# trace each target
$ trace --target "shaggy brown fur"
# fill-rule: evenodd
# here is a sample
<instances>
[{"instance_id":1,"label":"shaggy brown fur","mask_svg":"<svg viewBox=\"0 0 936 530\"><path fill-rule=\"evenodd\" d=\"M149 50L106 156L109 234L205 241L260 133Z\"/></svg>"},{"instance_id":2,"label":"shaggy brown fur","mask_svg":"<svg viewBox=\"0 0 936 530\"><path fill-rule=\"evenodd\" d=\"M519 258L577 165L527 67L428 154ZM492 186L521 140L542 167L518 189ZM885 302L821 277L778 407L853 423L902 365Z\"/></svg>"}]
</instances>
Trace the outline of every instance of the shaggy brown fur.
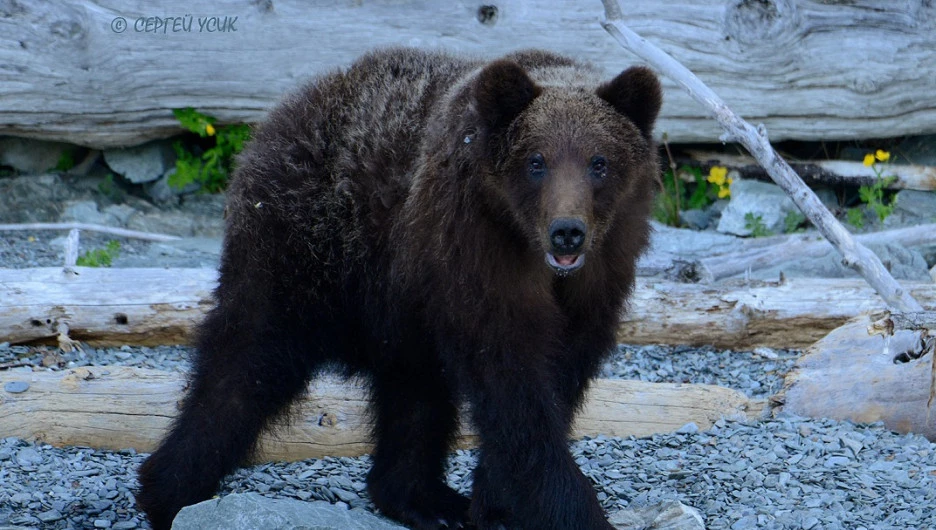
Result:
<instances>
[{"instance_id":1,"label":"shaggy brown fur","mask_svg":"<svg viewBox=\"0 0 936 530\"><path fill-rule=\"evenodd\" d=\"M540 50L517 53L487 63L402 48L368 54L347 70L320 78L286 99L256 131L229 190L229 216L216 305L201 327L191 386L169 435L141 468L138 501L157 530L167 528L179 508L213 496L220 479L250 456L260 432L304 390L311 377L330 366L370 381L376 448L367 487L381 512L419 529L475 525L480 528L580 529L609 528L591 487L566 450L570 424L589 381L612 346L618 315L633 284L636 258L648 242L648 214L657 162L650 132L661 103L659 83L649 70L633 67L603 85L592 68ZM470 502L444 484L443 468L464 399L482 442Z\"/></svg>"}]
</instances>

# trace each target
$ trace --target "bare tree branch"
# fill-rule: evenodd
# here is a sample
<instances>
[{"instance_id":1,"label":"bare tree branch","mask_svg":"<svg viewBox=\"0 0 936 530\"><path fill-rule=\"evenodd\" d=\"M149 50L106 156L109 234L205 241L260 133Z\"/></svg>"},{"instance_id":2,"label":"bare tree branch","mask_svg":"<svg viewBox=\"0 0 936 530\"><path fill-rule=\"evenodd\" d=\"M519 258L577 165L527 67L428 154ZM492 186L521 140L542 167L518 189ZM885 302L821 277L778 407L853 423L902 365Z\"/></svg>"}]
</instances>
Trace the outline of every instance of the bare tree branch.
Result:
<instances>
[{"instance_id":1,"label":"bare tree branch","mask_svg":"<svg viewBox=\"0 0 936 530\"><path fill-rule=\"evenodd\" d=\"M689 70L670 56L635 33L622 23L622 13L616 0L603 0L606 18L602 25L621 45L682 86L692 98L709 110L726 132L721 141L736 141L742 144L758 161L773 179L791 198L798 207L843 256L843 263L857 271L878 293L888 305L900 311L909 312L923 311L922 306L889 274L875 254L854 240L851 235L834 217L784 160L777 154L770 144L763 125L756 128L738 116L709 88Z\"/></svg>"},{"instance_id":2,"label":"bare tree branch","mask_svg":"<svg viewBox=\"0 0 936 530\"><path fill-rule=\"evenodd\" d=\"M122 237L161 242L180 240L180 237L164 234L143 232L139 231L94 224L73 222L68 222L64 223L35 223L13 224L0 224L0 232L5 231L32 230L83 230L110 234Z\"/></svg>"}]
</instances>

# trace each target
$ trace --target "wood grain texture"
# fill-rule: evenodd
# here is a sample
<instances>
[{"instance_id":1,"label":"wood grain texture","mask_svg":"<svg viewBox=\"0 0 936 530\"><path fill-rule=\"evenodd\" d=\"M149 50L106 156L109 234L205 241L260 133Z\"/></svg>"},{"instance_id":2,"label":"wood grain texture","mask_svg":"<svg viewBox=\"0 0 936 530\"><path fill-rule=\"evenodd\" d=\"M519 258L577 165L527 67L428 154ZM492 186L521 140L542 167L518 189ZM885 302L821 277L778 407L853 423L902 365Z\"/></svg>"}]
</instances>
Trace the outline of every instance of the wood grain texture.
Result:
<instances>
[{"instance_id":1,"label":"wood grain texture","mask_svg":"<svg viewBox=\"0 0 936 530\"><path fill-rule=\"evenodd\" d=\"M933 364L931 354L906 362L895 363L894 359L900 354L919 347L919 334L902 330L887 339L869 334L867 328L870 321L866 318L859 318L837 329L811 347L787 376L784 390L772 400L779 405L775 410L806 416L865 422L883 421L887 427L901 433L914 432L936 442L936 423L931 419L932 413L927 409Z\"/></svg>"},{"instance_id":2,"label":"wood grain texture","mask_svg":"<svg viewBox=\"0 0 936 530\"><path fill-rule=\"evenodd\" d=\"M85 446L114 450L130 448L145 452L153 450L175 415L185 382L183 374L148 369L108 366L79 368L61 372L40 371L29 374L0 371L0 431L5 435L61 446ZM575 423L574 436L642 436L673 431L691 421L705 430L722 417L761 417L765 403L751 400L734 390L708 385L682 385L599 379L594 384ZM262 438L260 460L296 460L326 456L357 456L371 451L365 393L360 386L326 377L312 384L308 395L296 405L290 418L279 421L273 431ZM476 436L464 426L456 443L460 447L476 446ZM1 390L10 381L26 381L30 386L25 392L14 394Z\"/></svg>"},{"instance_id":3,"label":"wood grain texture","mask_svg":"<svg viewBox=\"0 0 936 530\"><path fill-rule=\"evenodd\" d=\"M62 2L7 1L0 3L0 134L66 141L98 148L131 145L181 132L169 109L190 106L227 122L256 122L287 91L309 77L344 65L375 46L410 45L494 57L518 48L543 47L594 62L610 76L635 62L601 27L602 3L573 0L506 0L487 2L497 7L497 15L483 24L479 18L480 2L424 2L413 0L384 0L340 2L320 0L167 0L157 5L141 0L66 0ZM625 1L626 24L693 70L746 120L765 123L773 139L840 139L936 133L936 4L927 0L679 0L663 3L647 0ZM673 142L716 141L721 132L705 111L667 80L666 95L657 134L666 133ZM217 17L214 25L201 23Z\"/></svg>"},{"instance_id":4,"label":"wood grain texture","mask_svg":"<svg viewBox=\"0 0 936 530\"><path fill-rule=\"evenodd\" d=\"M64 273L61 268L0 269L0 342L56 341L60 324L67 325L70 338L98 345L142 344L151 345L189 342L194 326L212 304L211 293L217 281L217 273L209 269L104 269L75 267L76 274ZM857 279L788 279L784 283L757 281L745 282L733 281L718 285L684 284L639 277L628 311L623 315L616 335L621 342L711 345L728 348L763 346L787 348L806 347L857 315L885 310L885 304L864 281ZM905 287L924 305L936 308L936 283L905 283Z\"/></svg>"}]
</instances>

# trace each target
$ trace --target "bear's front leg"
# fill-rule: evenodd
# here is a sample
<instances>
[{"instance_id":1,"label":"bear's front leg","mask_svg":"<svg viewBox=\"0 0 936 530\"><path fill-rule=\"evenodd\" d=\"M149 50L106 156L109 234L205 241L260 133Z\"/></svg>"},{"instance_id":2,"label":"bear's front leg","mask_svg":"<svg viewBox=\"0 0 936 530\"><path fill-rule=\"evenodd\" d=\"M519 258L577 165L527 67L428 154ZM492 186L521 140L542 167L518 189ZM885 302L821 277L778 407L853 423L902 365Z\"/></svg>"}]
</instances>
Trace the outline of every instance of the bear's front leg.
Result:
<instances>
[{"instance_id":1,"label":"bear's front leg","mask_svg":"<svg viewBox=\"0 0 936 530\"><path fill-rule=\"evenodd\" d=\"M483 350L484 359L477 362L468 390L472 417L481 437L480 459L474 477L471 513L473 521L482 529L508 528L582 530L611 529L598 502L592 485L577 466L568 450L568 437L572 415L571 405L563 395L555 371L559 368L545 353L547 345L538 348L528 344L495 352Z\"/></svg>"}]
</instances>

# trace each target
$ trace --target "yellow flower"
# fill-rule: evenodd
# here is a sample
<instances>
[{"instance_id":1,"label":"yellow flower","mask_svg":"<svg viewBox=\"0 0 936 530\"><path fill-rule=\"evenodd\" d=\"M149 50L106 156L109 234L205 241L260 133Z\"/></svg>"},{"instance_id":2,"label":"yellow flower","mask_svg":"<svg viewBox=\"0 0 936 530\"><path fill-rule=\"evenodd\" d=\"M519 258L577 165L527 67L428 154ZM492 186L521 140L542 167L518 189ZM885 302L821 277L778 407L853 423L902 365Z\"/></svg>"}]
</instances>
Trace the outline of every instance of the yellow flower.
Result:
<instances>
[{"instance_id":1,"label":"yellow flower","mask_svg":"<svg viewBox=\"0 0 936 530\"><path fill-rule=\"evenodd\" d=\"M721 187L719 188L717 196L721 199L726 198L730 196L730 188L726 186L725 187Z\"/></svg>"},{"instance_id":2,"label":"yellow flower","mask_svg":"<svg viewBox=\"0 0 936 530\"><path fill-rule=\"evenodd\" d=\"M872 166L875 162L875 155L871 153L867 153L869 154L866 154L863 160L863 165L868 167Z\"/></svg>"},{"instance_id":3,"label":"yellow flower","mask_svg":"<svg viewBox=\"0 0 936 530\"><path fill-rule=\"evenodd\" d=\"M211 125L210 123L206 125L206 129L205 129L208 136L213 136L215 133L215 129L212 124Z\"/></svg>"},{"instance_id":4,"label":"yellow flower","mask_svg":"<svg viewBox=\"0 0 936 530\"><path fill-rule=\"evenodd\" d=\"M887 162L888 161L890 157L890 153L888 151L880 150L881 149L877 150L875 154L875 158L879 161L883 162Z\"/></svg>"},{"instance_id":5,"label":"yellow flower","mask_svg":"<svg viewBox=\"0 0 936 530\"><path fill-rule=\"evenodd\" d=\"M709 183L713 183L721 187L725 182L726 177L727 173L727 168L720 166L712 166L707 180Z\"/></svg>"}]
</instances>

